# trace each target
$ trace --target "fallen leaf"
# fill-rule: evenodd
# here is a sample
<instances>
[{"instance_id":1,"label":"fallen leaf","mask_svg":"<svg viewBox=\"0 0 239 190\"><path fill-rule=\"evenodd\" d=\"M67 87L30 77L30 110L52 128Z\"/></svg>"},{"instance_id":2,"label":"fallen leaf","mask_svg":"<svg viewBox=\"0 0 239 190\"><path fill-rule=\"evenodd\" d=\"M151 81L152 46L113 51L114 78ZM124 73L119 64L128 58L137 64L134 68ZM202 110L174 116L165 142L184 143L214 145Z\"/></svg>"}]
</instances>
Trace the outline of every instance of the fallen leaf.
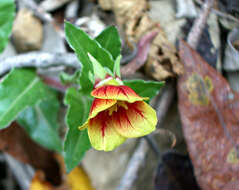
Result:
<instances>
[{"instance_id":1,"label":"fallen leaf","mask_svg":"<svg viewBox=\"0 0 239 190\"><path fill-rule=\"evenodd\" d=\"M43 148L39 145L32 141L30 138L22 128L15 122L13 122L10 127L7 128L0 131L0 150L4 152L6 152L11 155L16 159L20 161L31 165L35 168L44 171L47 180L51 182L52 184L57 185L61 183L61 178L58 164L55 159L54 156L53 152L47 150Z\"/></svg>"},{"instance_id":2,"label":"fallen leaf","mask_svg":"<svg viewBox=\"0 0 239 190\"><path fill-rule=\"evenodd\" d=\"M149 53L148 60L145 66L146 72L149 75L158 80L163 80L170 77L174 77L174 76L183 74L183 66L178 57L178 54L174 45L169 42L164 31L161 28L158 34L154 39L152 42Z\"/></svg>"},{"instance_id":3,"label":"fallen leaf","mask_svg":"<svg viewBox=\"0 0 239 190\"><path fill-rule=\"evenodd\" d=\"M133 47L135 42L137 44L138 52L136 57L130 64L125 66L126 74L131 74L143 65L147 60L146 69L147 74L156 79L161 80L178 75L183 74L183 67L178 58L177 52L174 46L167 38L165 33L161 27L159 23L155 23L149 16L149 3L145 0L105 0L100 2L100 5L103 9L107 7L107 11L109 7L113 10L115 15L117 23L122 30L124 31L127 44L128 42L129 47ZM148 37L151 35L155 37L152 41L152 37ZM153 35L157 30L157 36ZM110 4L111 2L111 6L107 6Z\"/></svg>"},{"instance_id":4,"label":"fallen leaf","mask_svg":"<svg viewBox=\"0 0 239 190\"><path fill-rule=\"evenodd\" d=\"M239 177L239 157L238 153L239 137L239 94L233 91L226 80L204 60L196 51L191 48L184 42L180 42L180 53L181 61L183 62L185 71L184 75L179 78L178 85L179 106L181 121L182 121L184 134L192 162L194 166L195 175L200 186L204 190L215 190L238 189Z\"/></svg>"}]
</instances>

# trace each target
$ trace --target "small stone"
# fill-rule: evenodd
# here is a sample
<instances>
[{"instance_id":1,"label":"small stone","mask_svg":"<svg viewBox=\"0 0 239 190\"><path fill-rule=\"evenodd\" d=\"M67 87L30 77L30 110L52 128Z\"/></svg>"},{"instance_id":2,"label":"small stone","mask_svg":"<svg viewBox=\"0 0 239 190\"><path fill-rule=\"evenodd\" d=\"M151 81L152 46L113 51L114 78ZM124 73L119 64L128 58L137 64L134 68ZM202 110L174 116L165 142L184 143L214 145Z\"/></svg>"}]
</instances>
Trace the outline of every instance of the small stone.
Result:
<instances>
[{"instance_id":1,"label":"small stone","mask_svg":"<svg viewBox=\"0 0 239 190\"><path fill-rule=\"evenodd\" d=\"M39 19L36 18L30 10L26 9L21 9L17 14L13 27L12 35L13 37L13 41L17 51L20 52L24 52L36 50L40 50L42 45L43 37L43 29L42 24Z\"/></svg>"}]
</instances>

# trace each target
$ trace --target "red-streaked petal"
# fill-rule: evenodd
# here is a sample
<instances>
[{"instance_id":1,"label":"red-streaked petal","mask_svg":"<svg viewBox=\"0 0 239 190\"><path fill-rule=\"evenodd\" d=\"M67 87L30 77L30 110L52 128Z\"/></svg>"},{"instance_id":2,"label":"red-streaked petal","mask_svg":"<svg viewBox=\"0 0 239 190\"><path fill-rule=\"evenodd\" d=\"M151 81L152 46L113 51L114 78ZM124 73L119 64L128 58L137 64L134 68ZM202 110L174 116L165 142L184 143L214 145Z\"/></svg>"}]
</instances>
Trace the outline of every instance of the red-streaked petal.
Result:
<instances>
[{"instance_id":1,"label":"red-streaked petal","mask_svg":"<svg viewBox=\"0 0 239 190\"><path fill-rule=\"evenodd\" d=\"M95 98L92 103L88 119L87 120L83 125L78 127L81 130L83 130L88 127L88 123L91 118L93 118L99 113L109 108L115 104L116 104L117 100L103 99L99 99Z\"/></svg>"},{"instance_id":2,"label":"red-streaked petal","mask_svg":"<svg viewBox=\"0 0 239 190\"><path fill-rule=\"evenodd\" d=\"M127 138L130 138L143 136L148 134L155 130L155 129L157 122L157 116L155 110L150 106L144 102L142 101L136 101L138 102L131 103L127 103L128 109L121 107L118 108L117 112L113 112L113 125L116 131L121 135Z\"/></svg>"},{"instance_id":3,"label":"red-streaked petal","mask_svg":"<svg viewBox=\"0 0 239 190\"><path fill-rule=\"evenodd\" d=\"M130 87L121 85L117 86L110 85L106 85L101 87L100 87L93 90L91 93L92 96L101 99L111 99L125 101L132 103L136 101L141 101L149 98L145 98L141 97L134 92Z\"/></svg>"},{"instance_id":4,"label":"red-streaked petal","mask_svg":"<svg viewBox=\"0 0 239 190\"><path fill-rule=\"evenodd\" d=\"M108 115L108 111L105 111L101 112L95 117L91 119L90 120L88 123L88 133L91 144L96 150L99 150L110 151L122 144L126 139L116 132L116 131L112 125L112 120L110 116Z\"/></svg>"},{"instance_id":5,"label":"red-streaked petal","mask_svg":"<svg viewBox=\"0 0 239 190\"><path fill-rule=\"evenodd\" d=\"M90 111L89 118L90 119L96 116L98 113L103 111L109 108L115 104L116 104L117 100L107 99L101 99L95 98L92 103Z\"/></svg>"}]
</instances>

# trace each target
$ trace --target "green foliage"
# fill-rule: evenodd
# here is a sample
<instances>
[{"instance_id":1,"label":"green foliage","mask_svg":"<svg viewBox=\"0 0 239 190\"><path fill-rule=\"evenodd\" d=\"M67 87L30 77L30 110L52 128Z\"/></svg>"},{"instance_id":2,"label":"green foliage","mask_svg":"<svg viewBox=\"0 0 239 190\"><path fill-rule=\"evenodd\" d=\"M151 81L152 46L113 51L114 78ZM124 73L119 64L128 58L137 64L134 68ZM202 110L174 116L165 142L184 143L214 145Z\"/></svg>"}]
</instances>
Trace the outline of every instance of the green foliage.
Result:
<instances>
[{"instance_id":1,"label":"green foliage","mask_svg":"<svg viewBox=\"0 0 239 190\"><path fill-rule=\"evenodd\" d=\"M11 33L13 22L15 14L15 5L14 0L0 0L0 54L4 49L4 48L6 45L9 37Z\"/></svg>"},{"instance_id":2,"label":"green foliage","mask_svg":"<svg viewBox=\"0 0 239 190\"><path fill-rule=\"evenodd\" d=\"M92 90L93 86L92 76L90 75L93 75L93 67L88 55L89 52L97 61L101 63L103 67L108 67L113 73L114 62L112 59L112 57L109 52L102 48L96 40L90 38L85 32L73 25L68 22L65 22L65 28L66 38L69 44L76 54L81 63L82 68L81 72L80 81L81 87L84 92L89 92Z\"/></svg>"},{"instance_id":3,"label":"green foliage","mask_svg":"<svg viewBox=\"0 0 239 190\"><path fill-rule=\"evenodd\" d=\"M92 102L92 98L78 91L74 88L69 88L66 93L64 101L65 104L68 105L68 110L66 116L66 122L69 128L65 139L64 146L64 157L67 170L67 172L69 172L76 166L77 166L83 157L86 151L91 147L88 136L87 130L81 131L77 128L85 122L88 116L90 108Z\"/></svg>"},{"instance_id":4,"label":"green foliage","mask_svg":"<svg viewBox=\"0 0 239 190\"><path fill-rule=\"evenodd\" d=\"M117 30L114 26L111 26L107 28L96 37L95 40L100 43L100 45L108 51L112 56L114 60L120 55L121 49L121 40L119 34Z\"/></svg>"},{"instance_id":5,"label":"green foliage","mask_svg":"<svg viewBox=\"0 0 239 190\"><path fill-rule=\"evenodd\" d=\"M114 66L114 76L120 77L121 76L120 71L120 61L122 57L120 54L116 59Z\"/></svg>"},{"instance_id":6,"label":"green foliage","mask_svg":"<svg viewBox=\"0 0 239 190\"><path fill-rule=\"evenodd\" d=\"M133 89L136 93L143 97L149 97L150 99L153 98L164 85L164 82L151 81L137 80L124 80L123 83Z\"/></svg>"},{"instance_id":7,"label":"green foliage","mask_svg":"<svg viewBox=\"0 0 239 190\"><path fill-rule=\"evenodd\" d=\"M24 110L27 106L31 106L37 103L38 101L43 99L48 96L49 89L41 82L39 77L35 73L34 71L25 69L13 69L4 79L0 84L0 129L7 127L17 116L20 112Z\"/></svg>"},{"instance_id":8,"label":"green foliage","mask_svg":"<svg viewBox=\"0 0 239 190\"><path fill-rule=\"evenodd\" d=\"M56 94L54 91L49 91L49 95L47 99L40 102L33 106L29 107L19 114L18 118L17 119L18 122L25 130L32 139L41 145L51 150L54 150L60 152L62 149L62 144L58 131L59 127L57 119L58 118L59 104Z\"/></svg>"},{"instance_id":9,"label":"green foliage","mask_svg":"<svg viewBox=\"0 0 239 190\"><path fill-rule=\"evenodd\" d=\"M60 80L63 84L67 85L65 84L80 84L80 79L79 81L80 75L80 70L78 70L72 75L70 75L64 72L61 72L59 78L60 76Z\"/></svg>"},{"instance_id":10,"label":"green foliage","mask_svg":"<svg viewBox=\"0 0 239 190\"><path fill-rule=\"evenodd\" d=\"M89 53L88 54L88 55L93 66L94 74L95 78L97 78L104 79L107 73L107 72L97 60Z\"/></svg>"}]
</instances>

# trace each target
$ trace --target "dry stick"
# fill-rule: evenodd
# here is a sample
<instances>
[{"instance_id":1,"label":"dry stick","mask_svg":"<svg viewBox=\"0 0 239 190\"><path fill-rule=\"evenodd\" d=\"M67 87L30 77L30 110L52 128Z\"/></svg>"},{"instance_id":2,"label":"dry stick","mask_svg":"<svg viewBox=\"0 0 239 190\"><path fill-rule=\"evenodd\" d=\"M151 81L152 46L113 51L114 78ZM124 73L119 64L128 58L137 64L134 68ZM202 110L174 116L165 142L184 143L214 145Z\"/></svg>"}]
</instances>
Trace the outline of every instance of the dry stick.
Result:
<instances>
[{"instance_id":1,"label":"dry stick","mask_svg":"<svg viewBox=\"0 0 239 190\"><path fill-rule=\"evenodd\" d=\"M201 32L202 33L206 23L208 17L212 7L213 7L214 3L214 0L207 0L206 3L204 3L202 12L201 13L197 19L196 19L192 28L188 36L187 41L189 45L195 49L201 36Z\"/></svg>"},{"instance_id":2,"label":"dry stick","mask_svg":"<svg viewBox=\"0 0 239 190\"><path fill-rule=\"evenodd\" d=\"M48 13L44 11L39 10L38 7L38 6L35 1L31 0L18 0L19 2L24 4L25 6L31 10L32 10L33 14L41 20L45 22L51 22L53 20L51 14Z\"/></svg>"},{"instance_id":3,"label":"dry stick","mask_svg":"<svg viewBox=\"0 0 239 190\"><path fill-rule=\"evenodd\" d=\"M11 57L0 59L0 76L11 70L12 68L29 67L42 68L46 68L58 66L64 66L76 68L80 68L80 65L75 54L71 53L54 53L36 52L32 52L30 53L26 53Z\"/></svg>"},{"instance_id":4,"label":"dry stick","mask_svg":"<svg viewBox=\"0 0 239 190\"><path fill-rule=\"evenodd\" d=\"M219 17L223 17L230 20L235 22L239 24L239 19L231 15L216 9L212 9L212 12L219 16ZM203 4L204 3L200 0L195 0L195 2L199 4L201 7Z\"/></svg>"},{"instance_id":5,"label":"dry stick","mask_svg":"<svg viewBox=\"0 0 239 190\"><path fill-rule=\"evenodd\" d=\"M149 149L144 139L141 139L139 144L132 157L128 164L127 168L124 175L121 180L120 184L117 188L116 190L131 190L135 181L137 177L137 173L139 172L140 168L144 163L146 155ZM201 35L207 19L211 9L214 3L214 0L207 0L204 6L203 10L199 16L198 19L196 19L194 24L190 32L187 40L189 44L190 45L195 48L197 45ZM158 113L157 113L159 124L165 116L166 113L169 107L170 103L173 98L173 92L174 94L173 88L168 88L172 90L166 91L162 94L163 98L161 98L158 109ZM168 100L168 103L164 102ZM164 106L161 105L164 104Z\"/></svg>"}]
</instances>

